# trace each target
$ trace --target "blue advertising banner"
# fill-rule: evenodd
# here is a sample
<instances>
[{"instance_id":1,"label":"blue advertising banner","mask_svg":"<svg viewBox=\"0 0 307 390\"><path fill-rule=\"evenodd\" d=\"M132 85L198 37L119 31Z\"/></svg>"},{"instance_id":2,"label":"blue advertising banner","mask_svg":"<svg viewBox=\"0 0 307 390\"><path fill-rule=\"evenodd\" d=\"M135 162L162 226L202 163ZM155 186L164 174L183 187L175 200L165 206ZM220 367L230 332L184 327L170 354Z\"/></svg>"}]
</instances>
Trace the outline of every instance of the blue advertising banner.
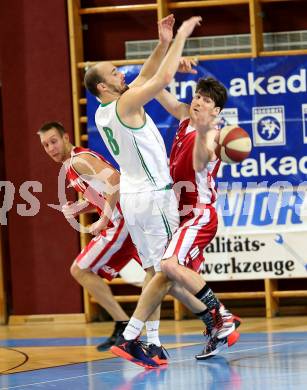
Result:
<instances>
[{"instance_id":1,"label":"blue advertising banner","mask_svg":"<svg viewBox=\"0 0 307 390\"><path fill-rule=\"evenodd\" d=\"M206 280L221 280L307 277L307 245L306 240L307 218L307 90L306 80L307 56L285 56L248 59L213 60L199 63L197 67L198 75L178 74L169 86L169 90L180 100L189 103L194 93L197 81L201 77L211 76L218 79L226 86L229 96L227 105L220 115L223 125L238 124L249 133L253 144L251 155L240 164L224 164L219 171L218 187L219 191L216 207L219 218L219 227L216 237L207 247L204 254L206 259L202 273ZM151 101L145 108L157 125L165 141L166 147L169 154L178 124L177 120L170 116L156 101ZM103 143L94 122L95 111L99 103L94 97L89 95L87 108L88 122L89 146L99 152L116 165ZM128 84L134 79L140 70L140 66L125 66L120 69L125 73Z\"/></svg>"},{"instance_id":2,"label":"blue advertising banner","mask_svg":"<svg viewBox=\"0 0 307 390\"><path fill-rule=\"evenodd\" d=\"M228 90L229 98L226 107L221 114L222 124L238 124L248 132L252 140L253 148L250 156L240 164L224 165L218 173L223 182L240 182L244 187L251 183L261 183L265 186L280 182L287 182L295 186L306 180L307 168L307 92L306 79L307 55L302 56L289 56L269 57L250 59L238 59L203 61L197 65L198 75L177 73L175 78L169 86L169 90L184 102L191 102L198 78L210 76L217 78L225 85ZM164 139L169 153L178 122L165 111L155 100L146 105L146 110L156 123ZM95 111L99 103L94 97L88 94L87 112L88 122L89 147L99 152L116 165L106 149L95 125L94 120ZM140 66L124 66L119 69L125 73L128 84L134 79L140 70Z\"/></svg>"}]
</instances>

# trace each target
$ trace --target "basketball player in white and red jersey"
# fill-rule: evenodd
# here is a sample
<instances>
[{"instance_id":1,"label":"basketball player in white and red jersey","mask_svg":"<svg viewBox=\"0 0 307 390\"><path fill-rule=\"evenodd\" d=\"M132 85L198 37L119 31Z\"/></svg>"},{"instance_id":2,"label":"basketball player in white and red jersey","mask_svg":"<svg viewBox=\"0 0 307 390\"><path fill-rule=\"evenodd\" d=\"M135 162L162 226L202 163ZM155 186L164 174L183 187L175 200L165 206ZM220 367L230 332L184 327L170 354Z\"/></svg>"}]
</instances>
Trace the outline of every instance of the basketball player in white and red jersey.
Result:
<instances>
[{"instance_id":1,"label":"basketball player in white and red jersey","mask_svg":"<svg viewBox=\"0 0 307 390\"><path fill-rule=\"evenodd\" d=\"M62 208L65 217L69 219L87 211L93 210L97 211L100 217L98 221L92 224L89 230L95 236L76 258L71 267L71 273L75 280L88 291L103 308L111 315L115 322L114 333L105 341L97 346L98 350L106 350L112 346L127 324L129 318L115 299L110 288L103 279L112 280L125 265L134 258L141 265L139 257L128 233L118 201L118 191L108 191L108 186L117 189L119 181L119 172L99 154L91 150L74 146L69 141L69 136L62 125L57 122L50 122L43 125L38 132L42 145L47 153L55 162L64 164L67 179L76 191L83 194L83 201L75 203L67 202Z\"/></svg>"},{"instance_id":2,"label":"basketball player in white and red jersey","mask_svg":"<svg viewBox=\"0 0 307 390\"><path fill-rule=\"evenodd\" d=\"M204 121L206 110L211 126L227 98L226 90L220 83L212 79L200 79L197 85L195 95L190 106L177 101L171 94L163 92L164 99L159 99L161 104L171 113L181 121L172 146L170 157L170 169L174 184L174 189L179 200L180 226L163 257L167 259L175 254L179 258L179 263L197 272L204 259L202 250L215 236L218 224L216 211L213 205L216 200L215 178L221 162L213 153L201 170L196 171L193 166L193 151L197 132L196 128L200 127ZM218 132L215 128L208 130L212 136L212 142ZM216 106L214 100L207 94L215 92ZM208 149L209 140L205 140ZM173 105L177 107L173 110Z\"/></svg>"},{"instance_id":3,"label":"basketball player in white and red jersey","mask_svg":"<svg viewBox=\"0 0 307 390\"><path fill-rule=\"evenodd\" d=\"M205 303L207 307L204 311L196 314L206 323L209 340L202 353L196 356L197 359L203 359L216 354L223 344L232 345L238 338L238 333L234 332L228 338L217 338L213 332L214 322L210 321L210 317L222 316L222 318L227 319L237 327L240 323L240 319L234 316L220 303L206 283L199 275L204 258L204 249L213 239L217 231L218 222L217 215L214 205L216 197L215 179L221 162L215 154L216 140L219 131L216 125L218 115L225 105L227 98L227 92L224 86L218 81L212 78L203 78L198 81L195 94L190 105L180 102L171 94L164 90L157 98L167 111L181 121L173 143L170 158L170 168L175 190L179 201L180 225L173 237L164 255L164 259L161 263L162 272L172 280L178 282L184 282L186 288L194 286L195 296L203 301L202 297L206 297Z\"/></svg>"}]
</instances>

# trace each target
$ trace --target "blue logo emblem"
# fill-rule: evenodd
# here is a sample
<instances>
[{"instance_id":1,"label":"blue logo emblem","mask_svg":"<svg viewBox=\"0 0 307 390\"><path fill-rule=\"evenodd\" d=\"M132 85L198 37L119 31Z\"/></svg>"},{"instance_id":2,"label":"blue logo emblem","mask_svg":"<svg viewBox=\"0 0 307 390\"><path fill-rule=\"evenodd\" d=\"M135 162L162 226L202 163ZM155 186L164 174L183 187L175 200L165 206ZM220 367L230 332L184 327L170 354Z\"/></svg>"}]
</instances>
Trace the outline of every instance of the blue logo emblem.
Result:
<instances>
[{"instance_id":1,"label":"blue logo emblem","mask_svg":"<svg viewBox=\"0 0 307 390\"><path fill-rule=\"evenodd\" d=\"M219 127L222 128L226 126L230 125L230 124L225 117L221 117L219 121Z\"/></svg>"},{"instance_id":2,"label":"blue logo emblem","mask_svg":"<svg viewBox=\"0 0 307 390\"><path fill-rule=\"evenodd\" d=\"M257 125L257 130L260 137L265 140L268 141L275 140L273 139L277 138L280 133L281 129L281 126L279 122L275 117L271 116L263 116Z\"/></svg>"}]
</instances>

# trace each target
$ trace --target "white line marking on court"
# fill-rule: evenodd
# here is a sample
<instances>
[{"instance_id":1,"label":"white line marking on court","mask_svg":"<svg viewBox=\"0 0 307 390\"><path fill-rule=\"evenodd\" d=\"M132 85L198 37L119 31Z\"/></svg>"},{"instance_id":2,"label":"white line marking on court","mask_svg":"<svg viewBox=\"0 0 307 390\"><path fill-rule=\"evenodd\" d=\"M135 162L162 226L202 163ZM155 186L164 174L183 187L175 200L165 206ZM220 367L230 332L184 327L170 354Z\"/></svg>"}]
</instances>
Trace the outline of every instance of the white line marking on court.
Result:
<instances>
[{"instance_id":1,"label":"white line marking on court","mask_svg":"<svg viewBox=\"0 0 307 390\"><path fill-rule=\"evenodd\" d=\"M29 386L33 386L51 383L69 380L77 379L87 377L94 376L102 374L106 374L116 372L127 371L131 371L135 370L135 366L134 368L122 370L120 369L108 371L103 371L95 373L70 377L65 378L61 378L48 381L37 382L33 383L29 383L24 385L20 385L8 387L1 387L0 390L6 390L18 388L23 388ZM15 373L18 374L24 373L26 372L22 372L20 373Z\"/></svg>"},{"instance_id":2,"label":"white line marking on court","mask_svg":"<svg viewBox=\"0 0 307 390\"><path fill-rule=\"evenodd\" d=\"M257 350L265 348L271 348L275 347L280 346L291 344L295 344L297 342L295 341L289 341L291 342L286 342L277 344L267 345L259 347L249 348L240 350L228 351L226 353L224 349L225 354L229 354L245 352L253 350ZM176 360L172 360L171 364L179 362L189 361L192 360L196 360L194 359L189 358L189 359Z\"/></svg>"},{"instance_id":3,"label":"white line marking on court","mask_svg":"<svg viewBox=\"0 0 307 390\"><path fill-rule=\"evenodd\" d=\"M290 342L286 342L277 344L270 344L265 346L259 347L250 348L242 350L236 351L227 351L226 354L238 353L243 352L254 350L266 348L270 348L283 345L294 344L298 342L296 341L288 341Z\"/></svg>"},{"instance_id":4,"label":"white line marking on court","mask_svg":"<svg viewBox=\"0 0 307 390\"><path fill-rule=\"evenodd\" d=\"M71 380L87 377L116 372L127 371L131 371L135 370L135 367L130 369L129 368L122 370L118 369L120 370L103 371L91 374L77 376L57 379L46 381L41 382L29 383L25 385L20 385L8 387L1 387L0 390L7 390L19 388L24 388L28 386L35 386L45 384ZM267 348L273 348L279 346L281 346L290 344L294 344L297 342L295 341L290 341L288 342L273 344L266 345L264 346L251 348L226 352L226 354L238 353L245 352L253 350L257 350ZM174 360L169 364L172 365L175 363L187 361L195 360L194 358L190 358L188 359L178 360Z\"/></svg>"}]
</instances>

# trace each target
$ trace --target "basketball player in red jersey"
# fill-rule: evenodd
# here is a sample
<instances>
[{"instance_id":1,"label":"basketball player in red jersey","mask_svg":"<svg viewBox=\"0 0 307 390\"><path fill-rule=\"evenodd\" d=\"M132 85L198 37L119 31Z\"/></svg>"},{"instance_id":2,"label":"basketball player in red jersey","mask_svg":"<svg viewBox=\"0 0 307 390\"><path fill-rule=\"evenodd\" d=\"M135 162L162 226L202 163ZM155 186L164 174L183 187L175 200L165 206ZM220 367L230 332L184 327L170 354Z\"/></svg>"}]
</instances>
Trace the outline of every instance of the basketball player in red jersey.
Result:
<instances>
[{"instance_id":1,"label":"basketball player in red jersey","mask_svg":"<svg viewBox=\"0 0 307 390\"><path fill-rule=\"evenodd\" d=\"M90 210L96 210L100 216L99 220L91 225L90 232L95 236L76 258L71 267L70 271L75 280L88 291L103 308L111 315L115 322L114 333L105 341L97 346L98 350L106 350L112 346L127 324L129 318L115 299L109 287L102 278L111 281L132 258L141 264L136 250L128 233L118 201L118 191L106 191L109 187L118 188L120 173L100 155L88 149L74 146L70 143L68 134L59 122L50 122L43 125L38 132L42 145L47 153L55 162L64 164L67 178L76 191L82 193L84 200L77 203L68 202L62 208L63 213L68 219Z\"/></svg>"},{"instance_id":2,"label":"basketball player in red jersey","mask_svg":"<svg viewBox=\"0 0 307 390\"><path fill-rule=\"evenodd\" d=\"M241 323L239 318L232 316L217 299L212 291L198 273L204 260L204 249L213 239L216 233L218 223L216 211L214 205L216 199L215 178L221 162L215 154L216 140L218 133L216 124L218 115L225 105L227 98L227 92L224 86L218 81L212 78L203 78L198 81L195 94L190 105L180 102L170 92L164 91L157 98L167 111L181 121L173 143L170 158L170 169L174 184L174 189L179 200L180 224L179 228L173 237L165 253L161 266L162 272L172 280L183 283L186 288L206 304L207 309L197 315L206 322L209 340L202 353L196 356L197 360L216 354L221 346L227 342L230 346L237 340L238 334L230 335L228 339L215 337L213 330L215 321L210 321L210 314L214 320L218 317L227 318L237 326Z\"/></svg>"}]
</instances>

